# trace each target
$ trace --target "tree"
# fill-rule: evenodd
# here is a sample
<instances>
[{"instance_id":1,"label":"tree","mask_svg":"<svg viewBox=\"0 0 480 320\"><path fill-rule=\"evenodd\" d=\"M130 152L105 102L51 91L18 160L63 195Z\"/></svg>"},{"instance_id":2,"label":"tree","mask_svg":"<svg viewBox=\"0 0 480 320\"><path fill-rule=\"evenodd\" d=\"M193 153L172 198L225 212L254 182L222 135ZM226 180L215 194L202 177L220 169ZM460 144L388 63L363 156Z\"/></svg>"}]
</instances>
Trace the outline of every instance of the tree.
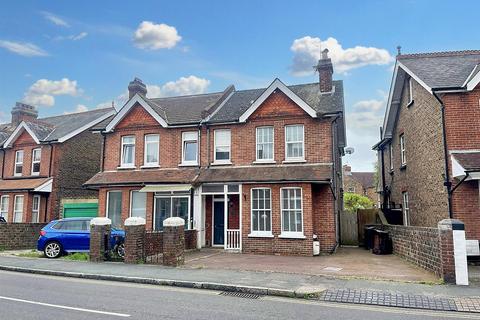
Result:
<instances>
[{"instance_id":1,"label":"tree","mask_svg":"<svg viewBox=\"0 0 480 320\"><path fill-rule=\"evenodd\" d=\"M359 209L366 209L373 208L374 204L368 197L360 195L353 193L344 193L344 207L346 211L351 212L355 212Z\"/></svg>"}]
</instances>

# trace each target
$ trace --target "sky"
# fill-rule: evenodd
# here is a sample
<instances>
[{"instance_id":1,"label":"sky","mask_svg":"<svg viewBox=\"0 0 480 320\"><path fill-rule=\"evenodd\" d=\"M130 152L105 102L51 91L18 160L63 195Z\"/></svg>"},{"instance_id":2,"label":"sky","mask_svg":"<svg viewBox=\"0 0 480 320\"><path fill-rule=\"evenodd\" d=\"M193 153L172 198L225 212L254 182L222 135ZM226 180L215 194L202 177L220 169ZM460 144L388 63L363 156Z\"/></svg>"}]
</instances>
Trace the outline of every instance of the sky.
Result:
<instances>
[{"instance_id":1,"label":"sky","mask_svg":"<svg viewBox=\"0 0 480 320\"><path fill-rule=\"evenodd\" d=\"M344 82L348 147L354 148L354 154L344 156L344 162L351 165L353 171L372 171L376 156L370 147L378 141L379 129L382 123L398 45L402 46L402 53L479 49L480 37L477 14L480 7L479 1L422 1L418 0L392 1L248 1L137 1L11 1L0 3L0 123L9 121L11 108L19 101L37 106L41 117L97 109L115 104L118 108L125 101L128 83L137 76L148 85L148 96L157 97L222 91L232 83L239 89L266 87L277 77L289 85L319 81L312 67L320 55L320 49L328 48L334 65L334 78Z\"/></svg>"}]
</instances>

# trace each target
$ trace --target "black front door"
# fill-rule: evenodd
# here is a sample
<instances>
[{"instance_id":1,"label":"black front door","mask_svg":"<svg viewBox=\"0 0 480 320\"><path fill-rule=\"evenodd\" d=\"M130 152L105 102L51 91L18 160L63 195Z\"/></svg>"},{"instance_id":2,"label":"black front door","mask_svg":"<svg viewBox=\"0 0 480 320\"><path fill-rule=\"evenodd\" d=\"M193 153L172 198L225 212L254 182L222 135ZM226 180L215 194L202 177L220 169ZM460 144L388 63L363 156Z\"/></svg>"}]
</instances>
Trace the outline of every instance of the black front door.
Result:
<instances>
[{"instance_id":1,"label":"black front door","mask_svg":"<svg viewBox=\"0 0 480 320\"><path fill-rule=\"evenodd\" d=\"M213 230L213 245L224 245L224 202L223 200L221 201L214 201L214 217L213 225L214 223Z\"/></svg>"}]
</instances>

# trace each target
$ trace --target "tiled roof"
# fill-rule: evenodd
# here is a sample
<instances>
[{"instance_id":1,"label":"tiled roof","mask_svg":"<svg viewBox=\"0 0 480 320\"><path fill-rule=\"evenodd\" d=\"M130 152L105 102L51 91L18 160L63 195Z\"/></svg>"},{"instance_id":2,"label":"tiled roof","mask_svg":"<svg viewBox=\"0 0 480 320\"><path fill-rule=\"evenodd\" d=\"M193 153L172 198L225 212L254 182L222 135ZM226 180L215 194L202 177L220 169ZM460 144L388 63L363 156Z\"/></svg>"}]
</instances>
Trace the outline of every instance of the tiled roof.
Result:
<instances>
[{"instance_id":1,"label":"tiled roof","mask_svg":"<svg viewBox=\"0 0 480 320\"><path fill-rule=\"evenodd\" d=\"M360 183L361 183L364 188L368 188L375 187L374 176L374 172L351 172L351 177Z\"/></svg>"},{"instance_id":2,"label":"tiled roof","mask_svg":"<svg viewBox=\"0 0 480 320\"><path fill-rule=\"evenodd\" d=\"M33 190L46 182L52 178L32 178L30 179L16 179L0 180L0 191L27 190Z\"/></svg>"},{"instance_id":3,"label":"tiled roof","mask_svg":"<svg viewBox=\"0 0 480 320\"><path fill-rule=\"evenodd\" d=\"M466 171L480 171L480 152L466 152L464 153L454 153L453 155L454 157L458 162L465 170Z\"/></svg>"},{"instance_id":4,"label":"tiled roof","mask_svg":"<svg viewBox=\"0 0 480 320\"><path fill-rule=\"evenodd\" d=\"M477 67L480 63L480 50L469 50L465 51L440 52L430 53L398 55L396 59L404 65L431 88L461 87L473 72L476 72Z\"/></svg>"}]
</instances>

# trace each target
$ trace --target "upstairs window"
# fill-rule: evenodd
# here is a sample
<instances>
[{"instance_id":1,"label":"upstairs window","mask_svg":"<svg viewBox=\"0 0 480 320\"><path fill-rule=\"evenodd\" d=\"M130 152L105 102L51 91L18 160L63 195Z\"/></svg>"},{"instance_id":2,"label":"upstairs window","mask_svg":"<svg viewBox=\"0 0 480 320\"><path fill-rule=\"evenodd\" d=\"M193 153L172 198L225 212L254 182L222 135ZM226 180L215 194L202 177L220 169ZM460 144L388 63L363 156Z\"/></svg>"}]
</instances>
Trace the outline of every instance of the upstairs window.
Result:
<instances>
[{"instance_id":1,"label":"upstairs window","mask_svg":"<svg viewBox=\"0 0 480 320\"><path fill-rule=\"evenodd\" d=\"M144 165L147 166L158 166L159 164L159 135L157 134L151 134L149 135L145 135L145 146Z\"/></svg>"},{"instance_id":2,"label":"upstairs window","mask_svg":"<svg viewBox=\"0 0 480 320\"><path fill-rule=\"evenodd\" d=\"M14 176L22 176L23 168L24 151L22 150L17 150L15 153L15 161L14 172Z\"/></svg>"},{"instance_id":3,"label":"upstairs window","mask_svg":"<svg viewBox=\"0 0 480 320\"><path fill-rule=\"evenodd\" d=\"M257 127L256 130L256 161L274 161L274 127Z\"/></svg>"},{"instance_id":4,"label":"upstairs window","mask_svg":"<svg viewBox=\"0 0 480 320\"><path fill-rule=\"evenodd\" d=\"M182 164L187 165L198 165L198 131L194 131L190 132L182 132Z\"/></svg>"},{"instance_id":5,"label":"upstairs window","mask_svg":"<svg viewBox=\"0 0 480 320\"><path fill-rule=\"evenodd\" d=\"M231 131L226 129L219 130L214 130L214 139L215 149L214 162L219 163L230 163L231 159Z\"/></svg>"},{"instance_id":6,"label":"upstairs window","mask_svg":"<svg viewBox=\"0 0 480 320\"><path fill-rule=\"evenodd\" d=\"M39 148L37 148L32 150L32 169L31 174L34 175L38 175L40 174L41 158L41 149Z\"/></svg>"},{"instance_id":7,"label":"upstairs window","mask_svg":"<svg viewBox=\"0 0 480 320\"><path fill-rule=\"evenodd\" d=\"M135 165L135 136L123 136L122 139L122 146L121 163L121 167L134 167Z\"/></svg>"},{"instance_id":8,"label":"upstairs window","mask_svg":"<svg viewBox=\"0 0 480 320\"><path fill-rule=\"evenodd\" d=\"M285 137L286 161L300 161L304 160L304 125L289 125L285 127Z\"/></svg>"},{"instance_id":9,"label":"upstairs window","mask_svg":"<svg viewBox=\"0 0 480 320\"><path fill-rule=\"evenodd\" d=\"M405 138L404 134L401 134L400 137L400 149L401 161L401 165L404 166L406 165L406 155L405 142Z\"/></svg>"}]
</instances>

